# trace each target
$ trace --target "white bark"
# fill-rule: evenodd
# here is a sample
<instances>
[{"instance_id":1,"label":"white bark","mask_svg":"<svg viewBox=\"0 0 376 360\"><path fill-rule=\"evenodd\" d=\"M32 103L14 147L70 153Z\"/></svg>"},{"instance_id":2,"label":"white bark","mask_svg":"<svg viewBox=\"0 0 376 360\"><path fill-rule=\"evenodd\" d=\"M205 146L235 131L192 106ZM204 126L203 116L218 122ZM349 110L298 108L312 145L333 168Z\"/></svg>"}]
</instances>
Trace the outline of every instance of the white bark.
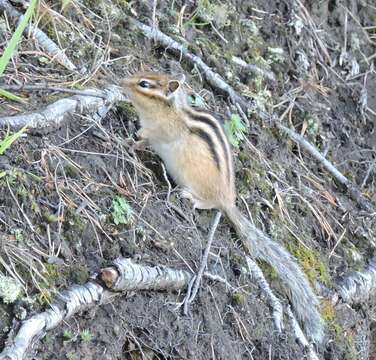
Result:
<instances>
[{"instance_id":1,"label":"white bark","mask_svg":"<svg viewBox=\"0 0 376 360\"><path fill-rule=\"evenodd\" d=\"M266 296L273 311L272 315L275 325L275 326L279 333L281 333L284 327L283 324L283 307L280 301L274 294L264 276L259 266L248 256L246 256L246 260L250 275L254 279Z\"/></svg>"},{"instance_id":2,"label":"white bark","mask_svg":"<svg viewBox=\"0 0 376 360\"><path fill-rule=\"evenodd\" d=\"M67 117L72 114L87 114L96 115L103 118L113 105L120 101L126 100L120 88L115 86L111 86L104 90L94 89L88 89L84 91L89 95L75 95L71 97L61 99L49 105L44 109L36 112L27 113L19 115L4 117L0 117L0 127L5 127L9 126L14 129L18 129L26 125L30 128L40 131L49 127L54 128L60 126Z\"/></svg>"},{"instance_id":3,"label":"white bark","mask_svg":"<svg viewBox=\"0 0 376 360\"><path fill-rule=\"evenodd\" d=\"M287 307L287 313L290 319L296 339L307 351L308 360L319 360L318 356L315 351L313 345L309 343L300 326L298 322L292 312L290 308L291 307Z\"/></svg>"},{"instance_id":4,"label":"white bark","mask_svg":"<svg viewBox=\"0 0 376 360\"><path fill-rule=\"evenodd\" d=\"M192 277L192 275L186 271L173 269L163 266L144 266L133 263L130 259L123 258L119 258L114 261L112 271L117 270L118 276L115 273L111 282L107 277L105 283L113 291L138 290L178 290L183 288L188 284ZM111 270L111 268L102 269L102 276L107 270Z\"/></svg>"}]
</instances>

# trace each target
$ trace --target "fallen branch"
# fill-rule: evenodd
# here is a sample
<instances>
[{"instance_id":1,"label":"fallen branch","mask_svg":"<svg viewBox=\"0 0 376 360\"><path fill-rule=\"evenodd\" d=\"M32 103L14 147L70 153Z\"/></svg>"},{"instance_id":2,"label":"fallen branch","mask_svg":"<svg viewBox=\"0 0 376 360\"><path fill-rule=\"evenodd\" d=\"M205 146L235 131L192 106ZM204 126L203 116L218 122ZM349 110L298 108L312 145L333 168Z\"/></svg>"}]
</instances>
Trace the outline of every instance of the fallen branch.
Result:
<instances>
[{"instance_id":1,"label":"fallen branch","mask_svg":"<svg viewBox=\"0 0 376 360\"><path fill-rule=\"evenodd\" d=\"M97 282L89 282L81 286L76 285L61 293L49 309L22 322L21 326L13 339L8 339L6 346L0 354L0 360L23 360L27 354L28 349L32 347L46 332L54 328L75 314L88 309L99 304L106 303L114 297L121 294L112 291L146 290L178 290L186 287L191 278L191 274L182 270L176 270L161 266L152 267L135 264L129 259L119 258L109 267L101 270L99 277ZM109 286L110 290L100 284L104 283Z\"/></svg>"},{"instance_id":2,"label":"fallen branch","mask_svg":"<svg viewBox=\"0 0 376 360\"><path fill-rule=\"evenodd\" d=\"M345 187L351 199L352 199L362 208L367 211L372 212L376 211L374 206L364 197L359 189L348 179L330 162L319 152L317 148L306 140L300 135L293 130L277 122L277 127L291 139L296 142L301 146L319 162L339 183Z\"/></svg>"},{"instance_id":3,"label":"fallen branch","mask_svg":"<svg viewBox=\"0 0 376 360\"><path fill-rule=\"evenodd\" d=\"M234 103L234 104L239 103L245 111L250 107L246 100L237 93L219 74L215 72L199 57L189 52L187 48L159 30L146 25L131 17L127 17L130 23L138 29L148 38L157 41L167 49L180 53L182 57L189 61L192 65L196 65L202 72L209 84L227 94Z\"/></svg>"},{"instance_id":4,"label":"fallen branch","mask_svg":"<svg viewBox=\"0 0 376 360\"><path fill-rule=\"evenodd\" d=\"M186 271L173 269L163 266L146 266L135 264L129 259L125 258L118 258L113 262L112 266L101 270L99 277L106 285L106 287L113 291L144 290L178 290L186 287L193 275Z\"/></svg>"},{"instance_id":5,"label":"fallen branch","mask_svg":"<svg viewBox=\"0 0 376 360\"><path fill-rule=\"evenodd\" d=\"M348 275L344 276L337 282L336 287L338 293L342 300L348 304L357 303L363 302L369 299L371 295L375 293L376 289L376 258L372 258L369 262L365 270L361 272L360 271L352 272Z\"/></svg>"},{"instance_id":6,"label":"fallen branch","mask_svg":"<svg viewBox=\"0 0 376 360\"><path fill-rule=\"evenodd\" d=\"M52 58L68 69L72 71L76 70L76 66L72 63L61 49L41 30L32 24L25 27L24 34L33 36L36 42L40 47L44 49L47 54ZM23 15L18 11L14 8L8 0L0 0L0 11L5 12L15 25L20 21Z\"/></svg>"},{"instance_id":7,"label":"fallen branch","mask_svg":"<svg viewBox=\"0 0 376 360\"><path fill-rule=\"evenodd\" d=\"M85 90L85 95L77 95L67 98L60 99L49 105L44 109L38 112L29 113L6 117L0 117L0 128L9 126L16 129L20 128L26 125L37 132L42 131L47 132L51 128L53 129L61 125L64 120L72 114L90 114L99 118L103 118L115 103L126 100L120 88L112 86L103 90L95 89L89 89Z\"/></svg>"}]
</instances>

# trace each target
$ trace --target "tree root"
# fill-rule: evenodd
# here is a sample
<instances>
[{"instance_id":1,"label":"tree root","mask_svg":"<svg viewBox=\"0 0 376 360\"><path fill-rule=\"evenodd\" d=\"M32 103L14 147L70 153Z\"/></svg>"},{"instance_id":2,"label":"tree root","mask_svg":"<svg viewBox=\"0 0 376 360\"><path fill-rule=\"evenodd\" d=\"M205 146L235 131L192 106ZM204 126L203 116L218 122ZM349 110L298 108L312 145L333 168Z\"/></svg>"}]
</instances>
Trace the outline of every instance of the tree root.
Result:
<instances>
[{"instance_id":1,"label":"tree root","mask_svg":"<svg viewBox=\"0 0 376 360\"><path fill-rule=\"evenodd\" d=\"M309 343L300 326L289 306L288 306L286 311L289 318L294 331L296 340L305 348L306 348L307 352L308 360L319 360L318 356L315 351L313 345Z\"/></svg>"},{"instance_id":2,"label":"tree root","mask_svg":"<svg viewBox=\"0 0 376 360\"><path fill-rule=\"evenodd\" d=\"M284 328L283 323L283 307L279 299L274 295L259 266L248 256L246 256L246 260L249 272L253 280L254 279L266 296L272 309L273 309L272 315L273 317L274 323L279 333L281 333Z\"/></svg>"}]
</instances>

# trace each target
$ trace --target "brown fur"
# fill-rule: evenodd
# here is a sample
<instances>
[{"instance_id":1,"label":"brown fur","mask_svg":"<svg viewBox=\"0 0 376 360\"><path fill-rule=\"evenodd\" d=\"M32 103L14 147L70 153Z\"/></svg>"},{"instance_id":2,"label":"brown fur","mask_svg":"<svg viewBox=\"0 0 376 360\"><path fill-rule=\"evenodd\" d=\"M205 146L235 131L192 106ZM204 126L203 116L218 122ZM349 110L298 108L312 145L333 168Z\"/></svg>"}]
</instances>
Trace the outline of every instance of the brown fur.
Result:
<instances>
[{"instance_id":1,"label":"brown fur","mask_svg":"<svg viewBox=\"0 0 376 360\"><path fill-rule=\"evenodd\" d=\"M170 174L184 190L184 194L192 199L197 208L217 208L223 210L234 205L235 201L235 196L231 152L224 153L223 144L225 142L229 146L223 130L219 121L217 132L204 123L190 120L190 114L194 114L194 110L189 110L189 106L179 107L174 106L174 100L170 101L167 97L169 81L177 80L165 75L149 73L140 73L120 83L126 88L126 92L140 115L142 129L141 133L143 137L147 139L152 147L162 158ZM158 87L151 89L141 88L138 84L143 80L149 80ZM210 138L210 145L204 138L199 136L200 132ZM166 144L170 144L169 148L165 150ZM211 121L218 122L213 116ZM222 139L218 140L218 131ZM173 156L165 152L174 152ZM217 156L213 157L213 149ZM182 91L180 88L175 91Z\"/></svg>"}]
</instances>

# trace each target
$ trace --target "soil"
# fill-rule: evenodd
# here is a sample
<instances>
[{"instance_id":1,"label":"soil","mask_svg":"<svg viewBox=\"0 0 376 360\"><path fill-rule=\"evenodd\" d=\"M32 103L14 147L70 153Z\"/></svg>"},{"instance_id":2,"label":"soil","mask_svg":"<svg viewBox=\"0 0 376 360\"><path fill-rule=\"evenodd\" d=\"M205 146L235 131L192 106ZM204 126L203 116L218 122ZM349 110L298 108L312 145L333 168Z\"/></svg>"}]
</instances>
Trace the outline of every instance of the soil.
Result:
<instances>
[{"instance_id":1,"label":"soil","mask_svg":"<svg viewBox=\"0 0 376 360\"><path fill-rule=\"evenodd\" d=\"M161 264L180 269L198 269L214 211L192 211L191 204L180 196L171 179L166 179L159 158L150 151L134 152L122 140L136 137L137 117L131 105L121 103L99 125L87 117L77 116L43 135L30 131L0 156L0 166L7 174L0 178L0 271L9 274L6 264L23 280L24 294L13 304L0 304L0 350L24 311L29 316L44 309L56 293L73 284L86 282L89 275L119 256L131 257L143 264ZM298 1L177 1L158 1L154 16L160 29L189 47L240 93L256 103L257 109L282 115L292 100L296 104L281 121L304 135L346 176L358 187L370 202L376 203L376 76L371 67L376 46L376 7L371 1L335 0L305 1L303 11ZM72 319L47 334L35 345L30 358L47 359L304 359L307 353L295 340L288 320L283 334L278 334L274 328L270 309L261 291L248 277L240 245L228 222L223 218L217 231L209 259L208 271L226 279L236 290L231 290L221 283L204 280L187 317L180 306L186 293L142 292L129 293ZM256 111L251 115L247 134L234 149L239 208L250 214L255 224L286 247L296 258L317 292L324 288L335 289L336 280L350 271L362 270L374 253L376 236L376 216L363 211L315 160L270 124L263 122ZM42 54L35 54L35 44L25 38L1 79L3 83L28 82L32 84L46 81L60 85L83 88L111 83L139 69L185 74L195 98L226 117L237 112L223 93L209 86L194 67L142 35L127 23L124 13L152 25L153 1L85 0L69 2L63 11L60 3L45 1L38 11L40 27L63 48L82 73L72 74ZM321 359L376 359L375 332L376 305L373 299L351 306L340 302L335 305L323 295L321 312L326 322L325 342L316 349ZM23 91L27 106L0 98L0 117L38 109L65 95L43 91L30 93ZM234 56L275 73L277 81L271 82L237 65L230 59ZM125 198L133 214L127 224L115 224L114 203L118 197ZM266 265L260 264L272 288L286 304L288 300L282 285ZM0 48L4 48L10 35L1 16ZM0 139L7 133L5 129L0 131ZM177 27L179 16L184 26Z\"/></svg>"}]
</instances>

